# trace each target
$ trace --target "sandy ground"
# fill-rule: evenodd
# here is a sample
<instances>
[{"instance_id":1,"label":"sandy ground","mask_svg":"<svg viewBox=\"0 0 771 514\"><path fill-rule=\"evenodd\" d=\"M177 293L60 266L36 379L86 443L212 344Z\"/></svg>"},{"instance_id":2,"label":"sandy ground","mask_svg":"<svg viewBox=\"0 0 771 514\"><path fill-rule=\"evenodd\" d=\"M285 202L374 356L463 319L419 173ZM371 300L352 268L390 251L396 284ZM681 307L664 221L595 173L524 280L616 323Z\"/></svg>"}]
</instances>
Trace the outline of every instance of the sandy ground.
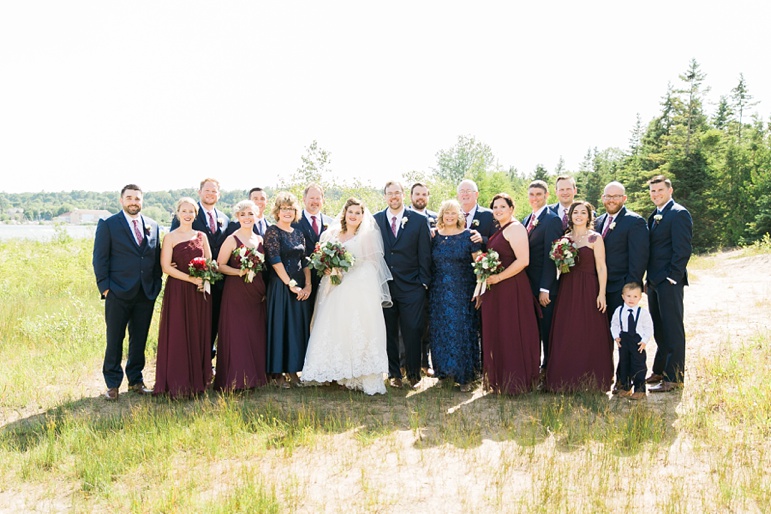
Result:
<instances>
[{"instance_id":1,"label":"sandy ground","mask_svg":"<svg viewBox=\"0 0 771 514\"><path fill-rule=\"evenodd\" d=\"M408 512L437 508L447 512L475 511L483 504L506 504L506 499L531 494L532 474L519 469L510 469L498 479L474 472L476 468L499 469L510 452L522 454L522 447L514 440L493 440L485 438L476 448L462 450L446 445L433 445L420 440L424 435L430 439L430 433L422 434L406 428L380 438L354 455L356 462L351 462L351 452L337 452L328 449L352 444L351 433L336 433L321 443L326 449L300 448L289 457L278 454L261 464L253 462L269 477L276 476L276 465L282 465L280 475L293 477L295 493L300 498L312 498L315 511L333 511L333 506L348 505L352 511L383 511L396 509ZM698 387L699 377L692 372L700 360L737 345L761 331L768 331L770 324L767 299L771 297L771 280L766 270L771 269L771 255L742 257L741 251L731 251L700 259L690 270L690 286L686 290L687 367L686 390L682 395L649 395L648 404L675 412L687 400L687 389ZM21 488L0 489L0 512L14 512L27 510L50 511L66 511L71 488L62 491L63 497L41 501L39 486L29 484ZM485 394L479 391L472 396L461 396L454 409L468 409L476 415L495 414L495 406L487 402L476 402ZM80 385L84 397L99 396L103 387L100 373L85 377ZM31 407L26 409L0 412L0 427L14 421L41 412ZM554 451L554 437L540 441L536 455L544 456ZM688 448L673 443L669 454L674 459ZM655 348L651 347L648 358L650 370ZM424 388L434 386L433 379L425 379ZM153 363L148 363L147 369L152 371ZM651 504L656 506L656 498L651 498ZM154 378L147 374L148 384Z\"/></svg>"}]
</instances>

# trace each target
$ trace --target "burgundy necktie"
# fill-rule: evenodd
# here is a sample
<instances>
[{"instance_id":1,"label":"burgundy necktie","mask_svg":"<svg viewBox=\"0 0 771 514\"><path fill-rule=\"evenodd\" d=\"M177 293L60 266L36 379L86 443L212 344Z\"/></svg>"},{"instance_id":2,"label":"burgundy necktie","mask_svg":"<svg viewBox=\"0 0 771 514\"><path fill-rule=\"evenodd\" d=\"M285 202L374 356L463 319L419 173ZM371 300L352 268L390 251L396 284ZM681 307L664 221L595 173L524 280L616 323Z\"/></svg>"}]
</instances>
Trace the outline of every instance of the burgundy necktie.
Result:
<instances>
[{"instance_id":1,"label":"burgundy necktie","mask_svg":"<svg viewBox=\"0 0 771 514\"><path fill-rule=\"evenodd\" d=\"M394 215L392 218L391 229L394 236L395 238L397 234L397 229L396 218Z\"/></svg>"},{"instance_id":2,"label":"burgundy necktie","mask_svg":"<svg viewBox=\"0 0 771 514\"><path fill-rule=\"evenodd\" d=\"M209 227L212 234L215 234L217 231L216 225L212 212L208 212L209 222Z\"/></svg>"},{"instance_id":3,"label":"burgundy necktie","mask_svg":"<svg viewBox=\"0 0 771 514\"><path fill-rule=\"evenodd\" d=\"M139 228L138 221L139 220L133 220L134 230L135 236L139 246L141 246L143 242L143 237L142 232Z\"/></svg>"},{"instance_id":4,"label":"burgundy necktie","mask_svg":"<svg viewBox=\"0 0 771 514\"><path fill-rule=\"evenodd\" d=\"M464 222L467 228L468 228L468 221L469 213L467 212L463 212L464 218Z\"/></svg>"},{"instance_id":5,"label":"burgundy necktie","mask_svg":"<svg viewBox=\"0 0 771 514\"><path fill-rule=\"evenodd\" d=\"M562 219L562 224L563 230L566 230L568 226L568 212L569 211L565 210Z\"/></svg>"},{"instance_id":6,"label":"burgundy necktie","mask_svg":"<svg viewBox=\"0 0 771 514\"><path fill-rule=\"evenodd\" d=\"M314 231L317 236L320 234L319 230L319 226L317 221L317 217L315 216L311 216L312 222L312 227Z\"/></svg>"},{"instance_id":7,"label":"burgundy necktie","mask_svg":"<svg viewBox=\"0 0 771 514\"><path fill-rule=\"evenodd\" d=\"M532 231L535 225L535 220L536 218L534 213L533 213L530 218L527 229L528 234L530 234Z\"/></svg>"},{"instance_id":8,"label":"burgundy necktie","mask_svg":"<svg viewBox=\"0 0 771 514\"><path fill-rule=\"evenodd\" d=\"M608 218L607 223L603 231L602 235L603 239L605 238L608 233L610 229L610 227L613 222L613 218L612 216Z\"/></svg>"}]
</instances>

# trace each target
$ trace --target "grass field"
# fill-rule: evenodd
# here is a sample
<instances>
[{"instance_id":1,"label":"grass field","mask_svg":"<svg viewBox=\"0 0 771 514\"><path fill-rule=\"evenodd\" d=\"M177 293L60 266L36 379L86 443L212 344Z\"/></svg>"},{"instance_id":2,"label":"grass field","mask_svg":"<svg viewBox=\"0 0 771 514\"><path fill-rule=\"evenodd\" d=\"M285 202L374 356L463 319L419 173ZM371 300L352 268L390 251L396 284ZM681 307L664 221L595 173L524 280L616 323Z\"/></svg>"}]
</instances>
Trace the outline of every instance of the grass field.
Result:
<instances>
[{"instance_id":1,"label":"grass field","mask_svg":"<svg viewBox=\"0 0 771 514\"><path fill-rule=\"evenodd\" d=\"M116 405L102 401L103 314L90 265L91 242L61 237L52 243L0 242L0 364L0 512L422 512L430 509L448 512L762 512L771 510L771 340L764 330L723 345L723 352L691 353L686 389L638 404L593 394L567 396L535 393L517 397L486 396L480 389L469 395L427 382L419 392L402 391L375 398L331 388L265 389L238 395L209 394L195 401L173 401L122 394ZM152 383L157 330L154 325L148 347L147 383ZM696 260L694 276L706 276L718 268L710 256ZM764 302L753 302L760 316L768 316ZM765 248L754 248L748 255L768 255Z\"/></svg>"}]
</instances>

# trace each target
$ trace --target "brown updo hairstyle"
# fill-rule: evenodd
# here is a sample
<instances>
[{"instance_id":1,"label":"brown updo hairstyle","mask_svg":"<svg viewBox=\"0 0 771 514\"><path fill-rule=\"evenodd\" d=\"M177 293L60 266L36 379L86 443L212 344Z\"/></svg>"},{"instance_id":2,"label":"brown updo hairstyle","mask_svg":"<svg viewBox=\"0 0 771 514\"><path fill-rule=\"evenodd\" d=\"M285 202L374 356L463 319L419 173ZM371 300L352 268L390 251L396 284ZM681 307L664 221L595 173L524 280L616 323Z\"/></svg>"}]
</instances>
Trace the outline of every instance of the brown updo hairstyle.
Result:
<instances>
[{"instance_id":1,"label":"brown updo hairstyle","mask_svg":"<svg viewBox=\"0 0 771 514\"><path fill-rule=\"evenodd\" d=\"M365 211L365 207L362 201L357 198L353 197L349 197L346 202L343 208L340 221L341 225L341 232L347 232L347 225L346 216L348 208L352 206L360 206L362 211L362 216ZM361 226L361 224L356 228L356 233L358 230Z\"/></svg>"},{"instance_id":2,"label":"brown updo hairstyle","mask_svg":"<svg viewBox=\"0 0 771 514\"><path fill-rule=\"evenodd\" d=\"M579 206L585 206L588 212L588 216L586 228L592 231L594 227L595 213L595 209L589 202L584 200L583 200L573 202L569 208L568 213L568 231L572 230L574 225L573 226L572 215L575 209Z\"/></svg>"},{"instance_id":3,"label":"brown updo hairstyle","mask_svg":"<svg viewBox=\"0 0 771 514\"><path fill-rule=\"evenodd\" d=\"M453 198L442 202L438 212L436 224L437 229L442 229L446 228L443 218L444 214L448 211L457 211L458 216L455 227L462 230L466 228L466 222L461 210L459 202Z\"/></svg>"},{"instance_id":4,"label":"brown updo hairstyle","mask_svg":"<svg viewBox=\"0 0 771 514\"><path fill-rule=\"evenodd\" d=\"M296 222L300 220L301 214L301 210L296 196L290 192L282 191L276 195L271 213L274 219L278 221L279 219L280 207L287 206L294 208L295 212L295 217L293 221Z\"/></svg>"},{"instance_id":5,"label":"brown updo hairstyle","mask_svg":"<svg viewBox=\"0 0 771 514\"><path fill-rule=\"evenodd\" d=\"M513 209L514 209L515 205L514 200L506 193L502 192L495 195L492 199L488 208L492 209L494 204L497 199L504 199L507 205Z\"/></svg>"}]
</instances>

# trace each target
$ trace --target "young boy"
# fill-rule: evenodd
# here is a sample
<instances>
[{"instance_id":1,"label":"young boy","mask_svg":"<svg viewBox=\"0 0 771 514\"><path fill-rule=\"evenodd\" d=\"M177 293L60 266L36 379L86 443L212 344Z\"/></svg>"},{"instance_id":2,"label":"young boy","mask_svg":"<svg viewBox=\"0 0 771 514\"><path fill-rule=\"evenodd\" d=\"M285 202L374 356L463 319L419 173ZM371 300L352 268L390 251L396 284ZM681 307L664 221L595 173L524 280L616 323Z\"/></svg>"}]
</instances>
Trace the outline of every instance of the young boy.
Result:
<instances>
[{"instance_id":1,"label":"young boy","mask_svg":"<svg viewBox=\"0 0 771 514\"><path fill-rule=\"evenodd\" d=\"M645 378L647 372L645 347L653 334L653 324L651 316L648 310L639 308L639 303L642 296L642 288L640 284L632 282L623 286L622 297L624 304L617 308L611 320L611 333L619 349L619 360L616 374L618 382L618 396L636 400L646 399ZM634 393L630 390L633 383Z\"/></svg>"}]
</instances>

